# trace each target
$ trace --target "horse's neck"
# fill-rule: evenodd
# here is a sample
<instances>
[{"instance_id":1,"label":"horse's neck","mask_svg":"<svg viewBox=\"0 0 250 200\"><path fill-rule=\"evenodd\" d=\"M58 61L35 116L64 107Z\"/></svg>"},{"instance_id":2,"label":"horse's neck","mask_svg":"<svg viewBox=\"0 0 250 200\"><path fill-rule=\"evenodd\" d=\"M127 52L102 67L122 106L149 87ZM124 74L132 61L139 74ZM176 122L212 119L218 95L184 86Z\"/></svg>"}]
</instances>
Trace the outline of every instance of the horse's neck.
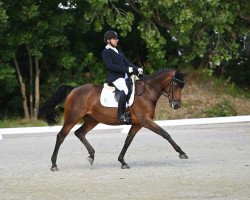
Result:
<instances>
[{"instance_id":1,"label":"horse's neck","mask_svg":"<svg viewBox=\"0 0 250 200\"><path fill-rule=\"evenodd\" d=\"M138 87L136 88L141 88L137 91L144 91L146 96L147 96L147 99L152 101L156 103L161 95L162 93L162 86L164 82L164 79L158 76L156 77L151 77L145 80L147 81L144 83L140 81L140 84L136 86Z\"/></svg>"},{"instance_id":2,"label":"horse's neck","mask_svg":"<svg viewBox=\"0 0 250 200\"><path fill-rule=\"evenodd\" d=\"M164 86L166 82L167 73L166 75L164 72L164 74L157 76L154 77L150 79L148 79L149 84L153 86L160 92L162 92L164 90Z\"/></svg>"},{"instance_id":3,"label":"horse's neck","mask_svg":"<svg viewBox=\"0 0 250 200\"><path fill-rule=\"evenodd\" d=\"M165 71L160 74L157 74L149 78L147 81L150 86L147 92L151 96L155 97L154 98L153 102L154 100L156 103L162 94L166 89L169 83L170 82L173 75L173 71Z\"/></svg>"}]
</instances>

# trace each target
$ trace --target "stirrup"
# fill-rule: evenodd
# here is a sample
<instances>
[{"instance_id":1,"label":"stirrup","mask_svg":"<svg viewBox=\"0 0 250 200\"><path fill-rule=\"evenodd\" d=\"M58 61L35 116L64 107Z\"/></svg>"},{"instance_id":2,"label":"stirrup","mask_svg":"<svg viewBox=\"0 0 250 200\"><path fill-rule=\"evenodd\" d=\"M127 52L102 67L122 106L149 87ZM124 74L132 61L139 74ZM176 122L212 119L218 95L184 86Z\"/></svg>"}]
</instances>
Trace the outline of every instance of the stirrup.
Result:
<instances>
[{"instance_id":1,"label":"stirrup","mask_svg":"<svg viewBox=\"0 0 250 200\"><path fill-rule=\"evenodd\" d=\"M118 118L121 123L130 124L131 122L131 120L129 114L126 113L122 115L118 117Z\"/></svg>"},{"instance_id":2,"label":"stirrup","mask_svg":"<svg viewBox=\"0 0 250 200\"><path fill-rule=\"evenodd\" d=\"M129 112L125 112L125 115L124 113L126 120L127 118L127 121L131 122L130 112L128 111Z\"/></svg>"}]
</instances>

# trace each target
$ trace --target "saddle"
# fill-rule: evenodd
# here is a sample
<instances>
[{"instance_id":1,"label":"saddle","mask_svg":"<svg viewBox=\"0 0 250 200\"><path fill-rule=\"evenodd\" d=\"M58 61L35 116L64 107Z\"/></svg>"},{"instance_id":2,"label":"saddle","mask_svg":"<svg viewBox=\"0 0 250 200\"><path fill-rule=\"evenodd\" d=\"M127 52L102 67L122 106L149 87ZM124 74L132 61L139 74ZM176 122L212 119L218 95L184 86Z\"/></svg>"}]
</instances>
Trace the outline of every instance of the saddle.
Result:
<instances>
[{"instance_id":1,"label":"saddle","mask_svg":"<svg viewBox=\"0 0 250 200\"><path fill-rule=\"evenodd\" d=\"M104 83L100 98L101 105L105 107L118 107L118 100L120 95L120 91L115 88L113 84L111 85L106 84L108 83ZM127 106L131 106L132 105L134 101L135 85L135 81L138 79L137 76L133 75L130 78L126 79L126 83L128 88L127 102L128 102Z\"/></svg>"}]
</instances>

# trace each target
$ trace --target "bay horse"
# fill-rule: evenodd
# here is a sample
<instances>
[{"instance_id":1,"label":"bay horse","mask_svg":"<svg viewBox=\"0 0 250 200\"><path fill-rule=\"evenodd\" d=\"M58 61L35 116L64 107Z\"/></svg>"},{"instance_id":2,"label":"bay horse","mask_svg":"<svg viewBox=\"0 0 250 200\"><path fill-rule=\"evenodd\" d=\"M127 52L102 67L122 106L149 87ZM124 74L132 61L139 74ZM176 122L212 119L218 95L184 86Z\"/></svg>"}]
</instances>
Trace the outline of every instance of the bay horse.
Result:
<instances>
[{"instance_id":1,"label":"bay horse","mask_svg":"<svg viewBox=\"0 0 250 200\"><path fill-rule=\"evenodd\" d=\"M43 104L39 110L39 117L44 120L50 125L53 125L59 122L60 118L59 112L56 106L66 98L64 108L64 124L57 136L55 147L51 158L52 164L51 171L59 171L56 162L59 149L65 138L73 127L82 119L84 121L82 126L74 132L75 134L87 149L89 154L88 160L92 166L94 160L95 150L84 136L98 124L101 123L109 125L121 125L117 117L117 108L113 108L103 107L100 102L100 95L102 90L102 86L90 84L86 84L75 88L68 85L61 85L49 99ZM170 143L181 159L187 159L188 157L185 153L175 142L168 133L153 121L156 104L160 96L163 95L167 97L171 108L176 109L181 106L181 91L183 88L185 83L183 74L173 69L163 69L155 73L135 82L135 87L136 93L133 105L129 109L131 120L131 127L126 138L124 145L119 155L118 160L121 164L122 169L127 169L131 167L123 160L126 152L134 137L143 126L161 136Z\"/></svg>"}]
</instances>

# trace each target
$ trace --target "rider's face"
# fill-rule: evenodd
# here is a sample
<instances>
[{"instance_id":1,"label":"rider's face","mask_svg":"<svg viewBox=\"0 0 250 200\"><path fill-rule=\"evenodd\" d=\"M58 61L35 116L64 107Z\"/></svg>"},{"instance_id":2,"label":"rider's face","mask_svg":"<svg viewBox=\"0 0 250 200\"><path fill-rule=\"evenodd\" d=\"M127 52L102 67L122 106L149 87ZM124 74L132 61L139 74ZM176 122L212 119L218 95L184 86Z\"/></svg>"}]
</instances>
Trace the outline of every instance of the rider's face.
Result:
<instances>
[{"instance_id":1,"label":"rider's face","mask_svg":"<svg viewBox=\"0 0 250 200\"><path fill-rule=\"evenodd\" d=\"M109 44L114 47L117 47L119 39L115 38L111 38L113 39L108 40Z\"/></svg>"}]
</instances>

